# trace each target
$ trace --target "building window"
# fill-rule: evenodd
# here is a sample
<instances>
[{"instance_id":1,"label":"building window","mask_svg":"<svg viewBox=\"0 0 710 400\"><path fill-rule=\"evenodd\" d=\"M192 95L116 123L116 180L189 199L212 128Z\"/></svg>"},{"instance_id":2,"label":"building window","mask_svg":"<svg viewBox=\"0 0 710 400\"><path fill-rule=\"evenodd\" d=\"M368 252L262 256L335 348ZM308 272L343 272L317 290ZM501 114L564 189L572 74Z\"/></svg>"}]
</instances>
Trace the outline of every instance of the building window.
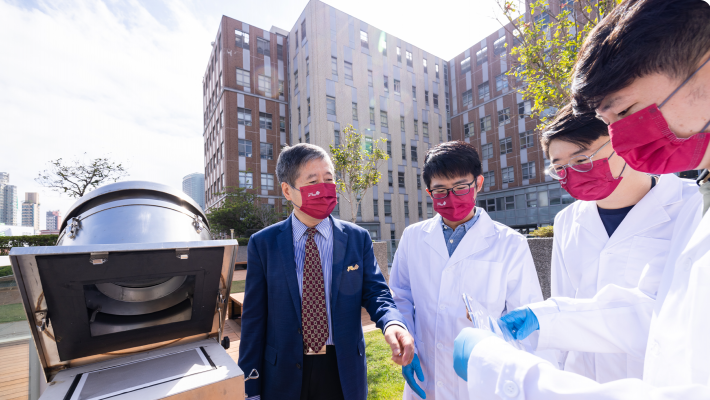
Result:
<instances>
[{"instance_id":1,"label":"building window","mask_svg":"<svg viewBox=\"0 0 710 400\"><path fill-rule=\"evenodd\" d=\"M337 68L337 58L335 57L331 57L331 69L333 77L338 75Z\"/></svg>"},{"instance_id":2,"label":"building window","mask_svg":"<svg viewBox=\"0 0 710 400\"><path fill-rule=\"evenodd\" d=\"M284 60L283 55L283 45L279 44L277 44L277 60L283 61Z\"/></svg>"},{"instance_id":3,"label":"building window","mask_svg":"<svg viewBox=\"0 0 710 400\"><path fill-rule=\"evenodd\" d=\"M386 143L387 151L387 155L391 157L392 155L391 145L391 141L387 140L387 145Z\"/></svg>"},{"instance_id":4,"label":"building window","mask_svg":"<svg viewBox=\"0 0 710 400\"><path fill-rule=\"evenodd\" d=\"M336 147L339 146L340 146L340 131L338 130L334 130L334 143Z\"/></svg>"},{"instance_id":5,"label":"building window","mask_svg":"<svg viewBox=\"0 0 710 400\"><path fill-rule=\"evenodd\" d=\"M438 108L439 105L438 94L433 94L433 104L434 108Z\"/></svg>"},{"instance_id":6,"label":"building window","mask_svg":"<svg viewBox=\"0 0 710 400\"><path fill-rule=\"evenodd\" d=\"M405 121L403 116L401 116L400 119L400 127L402 132L406 131L405 130Z\"/></svg>"},{"instance_id":7,"label":"building window","mask_svg":"<svg viewBox=\"0 0 710 400\"><path fill-rule=\"evenodd\" d=\"M272 128L272 116L271 114L263 113L259 112L260 124L260 128L262 129L271 130Z\"/></svg>"},{"instance_id":8,"label":"building window","mask_svg":"<svg viewBox=\"0 0 710 400\"><path fill-rule=\"evenodd\" d=\"M514 167L510 166L512 167L503 168L502 171L502 183L510 183L514 182Z\"/></svg>"},{"instance_id":9,"label":"building window","mask_svg":"<svg viewBox=\"0 0 710 400\"><path fill-rule=\"evenodd\" d=\"M429 106L429 91L427 90L425 90L425 106Z\"/></svg>"},{"instance_id":10,"label":"building window","mask_svg":"<svg viewBox=\"0 0 710 400\"><path fill-rule=\"evenodd\" d=\"M311 115L311 105L310 98L311 97L307 98L307 116L310 117Z\"/></svg>"},{"instance_id":11,"label":"building window","mask_svg":"<svg viewBox=\"0 0 710 400\"><path fill-rule=\"evenodd\" d=\"M494 55L499 55L506 52L506 37L504 36L497 39L494 43Z\"/></svg>"},{"instance_id":12,"label":"building window","mask_svg":"<svg viewBox=\"0 0 710 400\"><path fill-rule=\"evenodd\" d=\"M370 119L370 123L371 125L375 125L375 112L374 107L370 107L369 112Z\"/></svg>"},{"instance_id":13,"label":"building window","mask_svg":"<svg viewBox=\"0 0 710 400\"><path fill-rule=\"evenodd\" d=\"M284 82L283 80L279 80L278 82L279 86L279 96L284 96Z\"/></svg>"},{"instance_id":14,"label":"building window","mask_svg":"<svg viewBox=\"0 0 710 400\"><path fill-rule=\"evenodd\" d=\"M388 183L389 187L393 187L393 175L392 171L388 171Z\"/></svg>"},{"instance_id":15,"label":"building window","mask_svg":"<svg viewBox=\"0 0 710 400\"><path fill-rule=\"evenodd\" d=\"M331 214L332 215L337 218L341 217L340 216L339 211L339 204L336 204Z\"/></svg>"},{"instance_id":16,"label":"building window","mask_svg":"<svg viewBox=\"0 0 710 400\"><path fill-rule=\"evenodd\" d=\"M435 75L436 79L439 79L439 65L437 64L435 64Z\"/></svg>"},{"instance_id":17,"label":"building window","mask_svg":"<svg viewBox=\"0 0 710 400\"><path fill-rule=\"evenodd\" d=\"M416 86L414 85L412 85L412 95L413 101L416 101L416 92L417 94Z\"/></svg>"},{"instance_id":18,"label":"building window","mask_svg":"<svg viewBox=\"0 0 710 400\"><path fill-rule=\"evenodd\" d=\"M260 54L267 56L270 56L270 41L263 38L258 38L257 36L257 53Z\"/></svg>"},{"instance_id":19,"label":"building window","mask_svg":"<svg viewBox=\"0 0 710 400\"><path fill-rule=\"evenodd\" d=\"M345 79L348 80L353 80L353 72L352 63L345 61L344 64L344 71Z\"/></svg>"},{"instance_id":20,"label":"building window","mask_svg":"<svg viewBox=\"0 0 710 400\"><path fill-rule=\"evenodd\" d=\"M412 67L413 67L413 60L412 53L408 51L406 51L406 58L407 66Z\"/></svg>"},{"instance_id":21,"label":"building window","mask_svg":"<svg viewBox=\"0 0 710 400\"><path fill-rule=\"evenodd\" d=\"M403 172L398 172L398 186L401 188L405 188L405 173ZM404 145L403 146L404 148Z\"/></svg>"},{"instance_id":22,"label":"building window","mask_svg":"<svg viewBox=\"0 0 710 400\"><path fill-rule=\"evenodd\" d=\"M246 172L240 171L239 174L239 188L253 189L253 174L250 172Z\"/></svg>"},{"instance_id":23,"label":"building window","mask_svg":"<svg viewBox=\"0 0 710 400\"><path fill-rule=\"evenodd\" d=\"M264 190L274 190L274 174L265 173L261 173L261 189Z\"/></svg>"},{"instance_id":24,"label":"building window","mask_svg":"<svg viewBox=\"0 0 710 400\"><path fill-rule=\"evenodd\" d=\"M300 105L297 109L298 119L298 124L301 125L301 110Z\"/></svg>"},{"instance_id":25,"label":"building window","mask_svg":"<svg viewBox=\"0 0 710 400\"><path fill-rule=\"evenodd\" d=\"M417 135L418 135L418 120L416 119L415 118L413 123L414 125L414 134Z\"/></svg>"},{"instance_id":26,"label":"building window","mask_svg":"<svg viewBox=\"0 0 710 400\"><path fill-rule=\"evenodd\" d=\"M478 93L479 99L483 99L489 96L490 94L490 86L488 81L487 81L479 85L478 86Z\"/></svg>"},{"instance_id":27,"label":"building window","mask_svg":"<svg viewBox=\"0 0 710 400\"><path fill-rule=\"evenodd\" d=\"M330 96L326 96L326 102L327 114L332 115L336 115L336 107L335 98Z\"/></svg>"},{"instance_id":28,"label":"building window","mask_svg":"<svg viewBox=\"0 0 710 400\"><path fill-rule=\"evenodd\" d=\"M353 102L352 105L352 117L353 121L357 121L358 120L357 103Z\"/></svg>"},{"instance_id":29,"label":"building window","mask_svg":"<svg viewBox=\"0 0 710 400\"><path fill-rule=\"evenodd\" d=\"M404 203L404 214L405 218L409 218L409 202L405 200Z\"/></svg>"},{"instance_id":30,"label":"building window","mask_svg":"<svg viewBox=\"0 0 710 400\"><path fill-rule=\"evenodd\" d=\"M472 95L472 89L466 91L462 93L462 98L463 106L464 108L469 107L471 106L473 102ZM479 91L480 93L480 88Z\"/></svg>"},{"instance_id":31,"label":"building window","mask_svg":"<svg viewBox=\"0 0 710 400\"><path fill-rule=\"evenodd\" d=\"M237 30L235 30L236 42L236 47L239 48L249 49L249 35L248 33Z\"/></svg>"},{"instance_id":32,"label":"building window","mask_svg":"<svg viewBox=\"0 0 710 400\"><path fill-rule=\"evenodd\" d=\"M486 132L492 129L491 115L488 115L480 119L480 124L481 132Z\"/></svg>"},{"instance_id":33,"label":"building window","mask_svg":"<svg viewBox=\"0 0 710 400\"><path fill-rule=\"evenodd\" d=\"M475 132L474 127L474 123L472 122L469 123L464 125L464 136L467 137L473 136Z\"/></svg>"},{"instance_id":34,"label":"building window","mask_svg":"<svg viewBox=\"0 0 710 400\"><path fill-rule=\"evenodd\" d=\"M510 110L509 108L505 108L505 109L498 111L498 124L501 125L508 124L510 121Z\"/></svg>"},{"instance_id":35,"label":"building window","mask_svg":"<svg viewBox=\"0 0 710 400\"><path fill-rule=\"evenodd\" d=\"M258 78L258 90L262 92L263 92L266 97L271 97L271 78L263 75L259 75Z\"/></svg>"},{"instance_id":36,"label":"building window","mask_svg":"<svg viewBox=\"0 0 710 400\"><path fill-rule=\"evenodd\" d=\"M384 200L384 215L387 216L391 216L391 200Z\"/></svg>"},{"instance_id":37,"label":"building window","mask_svg":"<svg viewBox=\"0 0 710 400\"><path fill-rule=\"evenodd\" d=\"M294 91L297 91L298 89L298 70L295 70L294 73Z\"/></svg>"},{"instance_id":38,"label":"building window","mask_svg":"<svg viewBox=\"0 0 710 400\"><path fill-rule=\"evenodd\" d=\"M524 163L522 165L522 179L535 179L535 163L533 160L532 162Z\"/></svg>"},{"instance_id":39,"label":"building window","mask_svg":"<svg viewBox=\"0 0 710 400\"><path fill-rule=\"evenodd\" d=\"M384 92L387 93L389 92L388 82L388 78L385 74L383 77Z\"/></svg>"},{"instance_id":40,"label":"building window","mask_svg":"<svg viewBox=\"0 0 710 400\"><path fill-rule=\"evenodd\" d=\"M520 143L521 149L530 148L530 147L534 147L534 130L527 130L529 131L522 132L518 135L520 135Z\"/></svg>"},{"instance_id":41,"label":"building window","mask_svg":"<svg viewBox=\"0 0 710 400\"><path fill-rule=\"evenodd\" d=\"M371 136L365 136L364 139L364 149L367 154L372 154L373 152L373 140Z\"/></svg>"},{"instance_id":42,"label":"building window","mask_svg":"<svg viewBox=\"0 0 710 400\"><path fill-rule=\"evenodd\" d=\"M269 143L262 143L264 142L260 143L260 153L261 159L269 160L273 160L273 144Z\"/></svg>"},{"instance_id":43,"label":"building window","mask_svg":"<svg viewBox=\"0 0 710 400\"><path fill-rule=\"evenodd\" d=\"M424 138L428 138L429 136L428 124L427 122L423 122L422 125L422 134Z\"/></svg>"},{"instance_id":44,"label":"building window","mask_svg":"<svg viewBox=\"0 0 710 400\"><path fill-rule=\"evenodd\" d=\"M496 90L499 91L507 91L508 89L508 81L507 77L505 74L506 73L496 76Z\"/></svg>"},{"instance_id":45,"label":"building window","mask_svg":"<svg viewBox=\"0 0 710 400\"><path fill-rule=\"evenodd\" d=\"M410 146L411 161L418 161L418 156L417 147L415 146Z\"/></svg>"},{"instance_id":46,"label":"building window","mask_svg":"<svg viewBox=\"0 0 710 400\"><path fill-rule=\"evenodd\" d=\"M368 34L367 32L361 30L360 32L361 46L364 48L368 48L369 50L369 45Z\"/></svg>"},{"instance_id":47,"label":"building window","mask_svg":"<svg viewBox=\"0 0 710 400\"><path fill-rule=\"evenodd\" d=\"M239 156L250 157L252 157L252 144L251 140L242 139L238 139L238 146Z\"/></svg>"},{"instance_id":48,"label":"building window","mask_svg":"<svg viewBox=\"0 0 710 400\"><path fill-rule=\"evenodd\" d=\"M377 199L373 199L373 213L374 217L378 217L379 216L378 201Z\"/></svg>"},{"instance_id":49,"label":"building window","mask_svg":"<svg viewBox=\"0 0 710 400\"><path fill-rule=\"evenodd\" d=\"M394 92L396 95L400 95L401 93L401 85L400 81L395 79L394 82Z\"/></svg>"},{"instance_id":50,"label":"building window","mask_svg":"<svg viewBox=\"0 0 710 400\"><path fill-rule=\"evenodd\" d=\"M493 143L489 143L482 146L482 155L484 160L490 159L493 158Z\"/></svg>"},{"instance_id":51,"label":"building window","mask_svg":"<svg viewBox=\"0 0 710 400\"><path fill-rule=\"evenodd\" d=\"M524 119L526 115L529 115L531 106L530 101L523 101L525 102L518 103L518 111L519 117L520 119Z\"/></svg>"},{"instance_id":52,"label":"building window","mask_svg":"<svg viewBox=\"0 0 710 400\"><path fill-rule=\"evenodd\" d=\"M422 202L418 202L418 216L420 219L423 218L423 209Z\"/></svg>"},{"instance_id":53,"label":"building window","mask_svg":"<svg viewBox=\"0 0 710 400\"><path fill-rule=\"evenodd\" d=\"M401 63L401 47L398 46L396 50L397 56L397 62L400 63Z\"/></svg>"},{"instance_id":54,"label":"building window","mask_svg":"<svg viewBox=\"0 0 710 400\"><path fill-rule=\"evenodd\" d=\"M487 47L484 47L476 53L476 59L477 65L480 65L487 61Z\"/></svg>"},{"instance_id":55,"label":"building window","mask_svg":"<svg viewBox=\"0 0 710 400\"><path fill-rule=\"evenodd\" d=\"M502 139L500 139L500 154L502 155L510 153L512 153L512 138L510 137L506 137Z\"/></svg>"},{"instance_id":56,"label":"building window","mask_svg":"<svg viewBox=\"0 0 710 400\"><path fill-rule=\"evenodd\" d=\"M241 125L248 126L252 126L252 117L251 110L249 109L242 108L238 108L238 124Z\"/></svg>"},{"instance_id":57,"label":"building window","mask_svg":"<svg viewBox=\"0 0 710 400\"><path fill-rule=\"evenodd\" d=\"M248 71L242 69L236 68L237 85L242 86L243 86L246 91L250 88L250 76Z\"/></svg>"},{"instance_id":58,"label":"building window","mask_svg":"<svg viewBox=\"0 0 710 400\"><path fill-rule=\"evenodd\" d=\"M428 73L427 70L427 60L425 59L421 60L423 61L423 70L425 74Z\"/></svg>"},{"instance_id":59,"label":"building window","mask_svg":"<svg viewBox=\"0 0 710 400\"><path fill-rule=\"evenodd\" d=\"M382 128L386 128L388 127L388 123L387 112L385 111L380 111L381 122L381 126Z\"/></svg>"},{"instance_id":60,"label":"building window","mask_svg":"<svg viewBox=\"0 0 710 400\"><path fill-rule=\"evenodd\" d=\"M373 87L373 78L372 71L370 70L368 70L368 85L369 87Z\"/></svg>"},{"instance_id":61,"label":"building window","mask_svg":"<svg viewBox=\"0 0 710 400\"><path fill-rule=\"evenodd\" d=\"M470 71L470 57L467 57L467 58L462 61L461 60L460 66L461 64L461 74L464 74Z\"/></svg>"},{"instance_id":62,"label":"building window","mask_svg":"<svg viewBox=\"0 0 710 400\"><path fill-rule=\"evenodd\" d=\"M526 193L526 205L528 208L532 208L537 207L538 195L537 193Z\"/></svg>"},{"instance_id":63,"label":"building window","mask_svg":"<svg viewBox=\"0 0 710 400\"><path fill-rule=\"evenodd\" d=\"M427 203L427 217L429 218L433 218L433 204L431 203Z\"/></svg>"},{"instance_id":64,"label":"building window","mask_svg":"<svg viewBox=\"0 0 710 400\"><path fill-rule=\"evenodd\" d=\"M421 174L417 174L417 189L421 189Z\"/></svg>"},{"instance_id":65,"label":"building window","mask_svg":"<svg viewBox=\"0 0 710 400\"><path fill-rule=\"evenodd\" d=\"M310 66L309 57L306 57L306 75L309 76L310 74Z\"/></svg>"},{"instance_id":66,"label":"building window","mask_svg":"<svg viewBox=\"0 0 710 400\"><path fill-rule=\"evenodd\" d=\"M495 171L489 171L483 173L484 181L484 187L488 187L489 188L495 186Z\"/></svg>"},{"instance_id":67,"label":"building window","mask_svg":"<svg viewBox=\"0 0 710 400\"><path fill-rule=\"evenodd\" d=\"M302 22L301 27L301 38L302 40L306 38L306 21L305 18Z\"/></svg>"},{"instance_id":68,"label":"building window","mask_svg":"<svg viewBox=\"0 0 710 400\"><path fill-rule=\"evenodd\" d=\"M295 47L298 48L298 30L296 30L294 35L295 43Z\"/></svg>"},{"instance_id":69,"label":"building window","mask_svg":"<svg viewBox=\"0 0 710 400\"><path fill-rule=\"evenodd\" d=\"M305 143L310 143L310 134L311 133L307 132L305 134Z\"/></svg>"}]
</instances>

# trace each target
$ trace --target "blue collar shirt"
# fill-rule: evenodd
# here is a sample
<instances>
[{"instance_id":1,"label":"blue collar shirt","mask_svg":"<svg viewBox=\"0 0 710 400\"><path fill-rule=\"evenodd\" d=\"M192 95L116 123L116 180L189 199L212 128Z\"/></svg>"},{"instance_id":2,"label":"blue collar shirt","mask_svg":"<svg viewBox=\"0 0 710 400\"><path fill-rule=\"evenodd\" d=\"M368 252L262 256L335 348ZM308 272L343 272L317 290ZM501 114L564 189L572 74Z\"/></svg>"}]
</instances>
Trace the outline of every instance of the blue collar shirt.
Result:
<instances>
[{"instance_id":1,"label":"blue collar shirt","mask_svg":"<svg viewBox=\"0 0 710 400\"><path fill-rule=\"evenodd\" d=\"M444 223L442 217L442 226L445 243L450 257L453 254L459 244L465 235L473 226L476 223L480 216L481 208L475 207L476 208L474 216L468 221L460 225L453 230Z\"/></svg>"}]
</instances>

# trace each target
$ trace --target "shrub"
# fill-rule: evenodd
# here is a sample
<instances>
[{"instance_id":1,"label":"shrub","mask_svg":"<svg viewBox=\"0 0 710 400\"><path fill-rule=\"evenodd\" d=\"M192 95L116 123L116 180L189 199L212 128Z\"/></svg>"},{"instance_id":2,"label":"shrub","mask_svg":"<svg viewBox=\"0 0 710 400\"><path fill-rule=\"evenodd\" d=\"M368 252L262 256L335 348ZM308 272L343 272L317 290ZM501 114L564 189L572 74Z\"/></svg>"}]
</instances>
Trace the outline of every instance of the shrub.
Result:
<instances>
[{"instance_id":1,"label":"shrub","mask_svg":"<svg viewBox=\"0 0 710 400\"><path fill-rule=\"evenodd\" d=\"M7 255L12 247L41 246L55 246L58 239L58 235L28 235L26 236L0 236L0 255Z\"/></svg>"},{"instance_id":2,"label":"shrub","mask_svg":"<svg viewBox=\"0 0 710 400\"><path fill-rule=\"evenodd\" d=\"M553 237L553 226L547 226L545 227L541 227L530 233L530 235L537 237Z\"/></svg>"}]
</instances>

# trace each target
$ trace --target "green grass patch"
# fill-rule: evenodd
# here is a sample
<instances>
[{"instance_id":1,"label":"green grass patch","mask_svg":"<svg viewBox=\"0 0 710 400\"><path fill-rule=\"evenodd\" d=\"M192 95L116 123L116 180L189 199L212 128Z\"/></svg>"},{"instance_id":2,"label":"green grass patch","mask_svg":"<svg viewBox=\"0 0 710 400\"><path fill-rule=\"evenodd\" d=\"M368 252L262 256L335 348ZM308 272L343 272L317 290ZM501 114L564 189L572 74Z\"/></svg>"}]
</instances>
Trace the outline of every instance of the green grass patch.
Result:
<instances>
[{"instance_id":1,"label":"green grass patch","mask_svg":"<svg viewBox=\"0 0 710 400\"><path fill-rule=\"evenodd\" d=\"M231 285L231 289L230 293L243 293L245 290L245 280L240 280L242 281L233 281Z\"/></svg>"},{"instance_id":2,"label":"green grass patch","mask_svg":"<svg viewBox=\"0 0 710 400\"><path fill-rule=\"evenodd\" d=\"M365 333L367 364L368 396L368 400L398 400L402 398L405 381L401 373L401 366L394 363L391 359L391 349L384 339L383 334L378 330Z\"/></svg>"},{"instance_id":3,"label":"green grass patch","mask_svg":"<svg viewBox=\"0 0 710 400\"><path fill-rule=\"evenodd\" d=\"M12 267L10 266L2 266L4 267L0 267L0 277L11 275L13 274Z\"/></svg>"},{"instance_id":4,"label":"green grass patch","mask_svg":"<svg viewBox=\"0 0 710 400\"><path fill-rule=\"evenodd\" d=\"M0 306L0 323L12 322L26 320L26 317L23 305L21 304L11 304L7 305Z\"/></svg>"}]
</instances>

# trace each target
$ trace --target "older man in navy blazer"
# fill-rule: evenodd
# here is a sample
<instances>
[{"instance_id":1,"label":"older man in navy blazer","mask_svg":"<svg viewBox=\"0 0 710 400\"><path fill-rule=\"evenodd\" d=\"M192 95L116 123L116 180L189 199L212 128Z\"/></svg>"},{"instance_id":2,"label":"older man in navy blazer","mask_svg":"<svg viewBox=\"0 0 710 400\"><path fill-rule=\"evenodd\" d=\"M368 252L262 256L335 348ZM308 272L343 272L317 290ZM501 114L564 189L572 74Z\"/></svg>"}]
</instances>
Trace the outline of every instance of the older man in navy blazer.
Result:
<instances>
[{"instance_id":1,"label":"older man in navy blazer","mask_svg":"<svg viewBox=\"0 0 710 400\"><path fill-rule=\"evenodd\" d=\"M389 289L378 267L369 233L357 225L332 218L330 214L337 202L332 161L322 148L308 144L301 144L282 150L277 163L277 174L285 197L294 204L294 212L290 217L253 235L249 241L246 286L242 323L239 366L247 375L255 368L261 377L246 382L246 394L251 399L278 400L365 400L367 396L365 345L361 323L361 306L365 308L392 348L392 360L401 365L410 364L414 353L413 339L406 329L403 317L397 310Z\"/></svg>"}]
</instances>

